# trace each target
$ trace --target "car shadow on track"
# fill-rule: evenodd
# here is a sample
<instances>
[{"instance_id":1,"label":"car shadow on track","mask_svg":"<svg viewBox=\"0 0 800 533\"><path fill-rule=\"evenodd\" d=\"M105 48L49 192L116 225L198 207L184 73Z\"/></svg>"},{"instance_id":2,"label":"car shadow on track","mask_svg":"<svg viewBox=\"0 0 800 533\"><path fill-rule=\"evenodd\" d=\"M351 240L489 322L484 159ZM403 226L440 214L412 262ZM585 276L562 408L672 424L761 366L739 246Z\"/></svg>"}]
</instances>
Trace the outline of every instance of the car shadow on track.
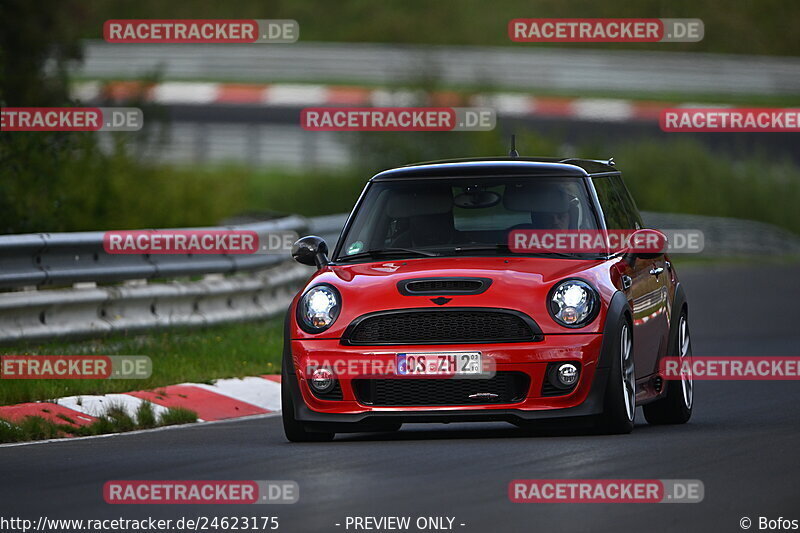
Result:
<instances>
[{"instance_id":1,"label":"car shadow on track","mask_svg":"<svg viewBox=\"0 0 800 533\"><path fill-rule=\"evenodd\" d=\"M393 441L474 439L517 438L536 438L603 435L589 423L576 424L573 420L566 423L553 421L546 424L538 424L534 426L522 428L507 423L479 424L454 423L450 424L413 424L405 425L401 430L392 432L370 433L339 434L334 442Z\"/></svg>"},{"instance_id":2,"label":"car shadow on track","mask_svg":"<svg viewBox=\"0 0 800 533\"><path fill-rule=\"evenodd\" d=\"M539 439L569 437L625 437L625 435L610 435L597 429L591 421L570 419L541 422L523 428L504 422L493 423L407 424L397 432L349 433L338 434L333 442L410 441L441 440L515 438L535 438ZM667 432L672 433L703 428L707 431L710 427L707 423L701 424L699 422L683 425L653 426L644 421L644 417L637 415L637 422L631 435L652 436L657 433Z\"/></svg>"}]
</instances>

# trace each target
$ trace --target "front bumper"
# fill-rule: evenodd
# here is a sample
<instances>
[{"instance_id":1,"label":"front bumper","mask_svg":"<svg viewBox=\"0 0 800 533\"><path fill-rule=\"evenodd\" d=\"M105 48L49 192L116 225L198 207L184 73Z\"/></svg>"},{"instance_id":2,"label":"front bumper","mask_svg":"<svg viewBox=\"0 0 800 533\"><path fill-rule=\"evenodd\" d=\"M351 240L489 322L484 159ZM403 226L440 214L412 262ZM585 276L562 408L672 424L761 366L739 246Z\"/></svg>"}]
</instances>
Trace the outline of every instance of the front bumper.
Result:
<instances>
[{"instance_id":1,"label":"front bumper","mask_svg":"<svg viewBox=\"0 0 800 533\"><path fill-rule=\"evenodd\" d=\"M336 339L292 340L290 346L291 363L284 378L294 401L296 420L315 426L335 423L342 432L342 424L349 424L354 432L360 426L409 422L490 421L520 422L530 420L594 415L602 412L603 400L608 371L602 357L603 334L546 335L545 341L525 343L440 345L434 346L344 346ZM376 406L361 402L352 381L366 377L361 369L390 368L397 353L432 352L470 352L479 351L497 372L521 372L528 376L529 384L523 398L512 403L427 405L399 406ZM571 392L560 396L545 396L542 389L548 362L577 361L582 369L578 383ZM341 390L341 400L320 399L309 387L307 368L319 366L333 368L338 377ZM385 374L382 379L421 379ZM479 391L479 380L474 380Z\"/></svg>"}]
</instances>

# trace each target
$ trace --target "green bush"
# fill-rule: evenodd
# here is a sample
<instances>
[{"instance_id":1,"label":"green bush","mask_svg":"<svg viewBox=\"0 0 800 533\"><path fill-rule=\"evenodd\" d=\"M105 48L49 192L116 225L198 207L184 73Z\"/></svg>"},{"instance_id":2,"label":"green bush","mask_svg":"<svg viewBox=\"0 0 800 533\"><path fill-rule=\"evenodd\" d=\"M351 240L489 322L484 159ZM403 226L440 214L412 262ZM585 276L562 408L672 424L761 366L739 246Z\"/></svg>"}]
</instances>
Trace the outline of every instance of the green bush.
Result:
<instances>
[{"instance_id":1,"label":"green bush","mask_svg":"<svg viewBox=\"0 0 800 533\"><path fill-rule=\"evenodd\" d=\"M79 136L62 141L71 145L71 156L62 148L52 157L30 157L31 166L18 172L19 179L0 181L0 227L7 232L67 231L216 225L225 218L246 213L296 213L313 216L350 211L369 177L385 168L425 160L454 157L507 154L509 138L501 132L451 134L435 133L416 134L408 133L361 134L352 138L358 165L348 171L294 173L289 171L254 169L234 164L200 167L175 167L135 163L133 157L119 149L115 155L99 157L92 153L91 140ZM733 159L713 152L697 140L679 139L667 141L646 140L620 143L612 151L641 209L751 219L775 224L800 233L800 211L794 207L800 202L800 170L788 160L783 161L755 154ZM568 156L554 139L521 130L518 140L519 150L525 154ZM607 148L584 146L574 152L590 158L610 152ZM36 141L15 139L22 153L42 149Z\"/></svg>"},{"instance_id":2,"label":"green bush","mask_svg":"<svg viewBox=\"0 0 800 533\"><path fill-rule=\"evenodd\" d=\"M677 140L672 142L644 141L623 144L615 150L617 165L621 169L640 209L750 219L775 224L800 234L800 211L796 206L800 204L800 170L788 160L780 161L757 155L739 159L713 153L697 141Z\"/></svg>"}]
</instances>

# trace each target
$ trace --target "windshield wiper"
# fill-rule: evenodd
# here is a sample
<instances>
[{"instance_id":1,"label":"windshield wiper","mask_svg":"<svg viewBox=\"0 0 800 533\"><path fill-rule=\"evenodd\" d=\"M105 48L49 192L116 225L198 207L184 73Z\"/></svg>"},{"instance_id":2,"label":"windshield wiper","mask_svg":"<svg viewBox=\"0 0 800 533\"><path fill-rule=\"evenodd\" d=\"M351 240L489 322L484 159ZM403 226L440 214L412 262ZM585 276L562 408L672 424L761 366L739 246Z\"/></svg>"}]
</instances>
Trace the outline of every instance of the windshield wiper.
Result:
<instances>
[{"instance_id":1,"label":"windshield wiper","mask_svg":"<svg viewBox=\"0 0 800 533\"><path fill-rule=\"evenodd\" d=\"M524 253L511 251L508 245L504 244L496 244L492 245L457 246L443 251L441 252L464 253L486 251L507 252L512 255L522 255L520 256L529 255ZM575 258L580 256L574 253L553 251L546 252L538 252L531 255L546 257L554 257Z\"/></svg>"},{"instance_id":2,"label":"windshield wiper","mask_svg":"<svg viewBox=\"0 0 800 533\"><path fill-rule=\"evenodd\" d=\"M492 245L484 245L462 246L456 246L451 249L448 249L448 251L460 252L483 251L508 251L509 247L504 244L496 244Z\"/></svg>"},{"instance_id":3,"label":"windshield wiper","mask_svg":"<svg viewBox=\"0 0 800 533\"><path fill-rule=\"evenodd\" d=\"M387 248L385 249L371 250L341 257L338 258L338 261L343 261L356 260L366 258L378 258L382 256L386 256L402 254L408 255L409 254L428 257L436 257L441 255L440 253L406 248Z\"/></svg>"},{"instance_id":4,"label":"windshield wiper","mask_svg":"<svg viewBox=\"0 0 800 533\"><path fill-rule=\"evenodd\" d=\"M505 252L510 252L508 245L502 244L494 244L482 245L479 244L475 245L465 245L463 246L459 245L451 247L436 249L443 254L448 253L464 253L488 251Z\"/></svg>"}]
</instances>

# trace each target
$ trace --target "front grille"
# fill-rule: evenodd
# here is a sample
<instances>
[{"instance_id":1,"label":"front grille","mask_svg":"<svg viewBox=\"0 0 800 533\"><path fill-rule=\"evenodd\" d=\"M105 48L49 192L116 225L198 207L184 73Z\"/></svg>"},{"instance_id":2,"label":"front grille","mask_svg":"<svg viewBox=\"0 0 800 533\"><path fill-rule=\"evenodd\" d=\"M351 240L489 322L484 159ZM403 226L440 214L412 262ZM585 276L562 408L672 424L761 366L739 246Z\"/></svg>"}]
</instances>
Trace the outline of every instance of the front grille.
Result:
<instances>
[{"instance_id":1,"label":"front grille","mask_svg":"<svg viewBox=\"0 0 800 533\"><path fill-rule=\"evenodd\" d=\"M344 343L362 345L492 343L536 341L541 340L541 333L534 321L521 313L505 310L470 308L458 309L416 309L381 312L359 318L350 325L344 335Z\"/></svg>"},{"instance_id":2,"label":"front grille","mask_svg":"<svg viewBox=\"0 0 800 533\"><path fill-rule=\"evenodd\" d=\"M359 402L366 405L383 406L435 406L505 404L517 403L525 399L530 383L530 379L527 374L520 372L498 372L490 379L461 379L451 378L445 379L425 378L369 379L359 379L352 382L355 394ZM481 396L471 398L469 396L477 394Z\"/></svg>"}]
</instances>

